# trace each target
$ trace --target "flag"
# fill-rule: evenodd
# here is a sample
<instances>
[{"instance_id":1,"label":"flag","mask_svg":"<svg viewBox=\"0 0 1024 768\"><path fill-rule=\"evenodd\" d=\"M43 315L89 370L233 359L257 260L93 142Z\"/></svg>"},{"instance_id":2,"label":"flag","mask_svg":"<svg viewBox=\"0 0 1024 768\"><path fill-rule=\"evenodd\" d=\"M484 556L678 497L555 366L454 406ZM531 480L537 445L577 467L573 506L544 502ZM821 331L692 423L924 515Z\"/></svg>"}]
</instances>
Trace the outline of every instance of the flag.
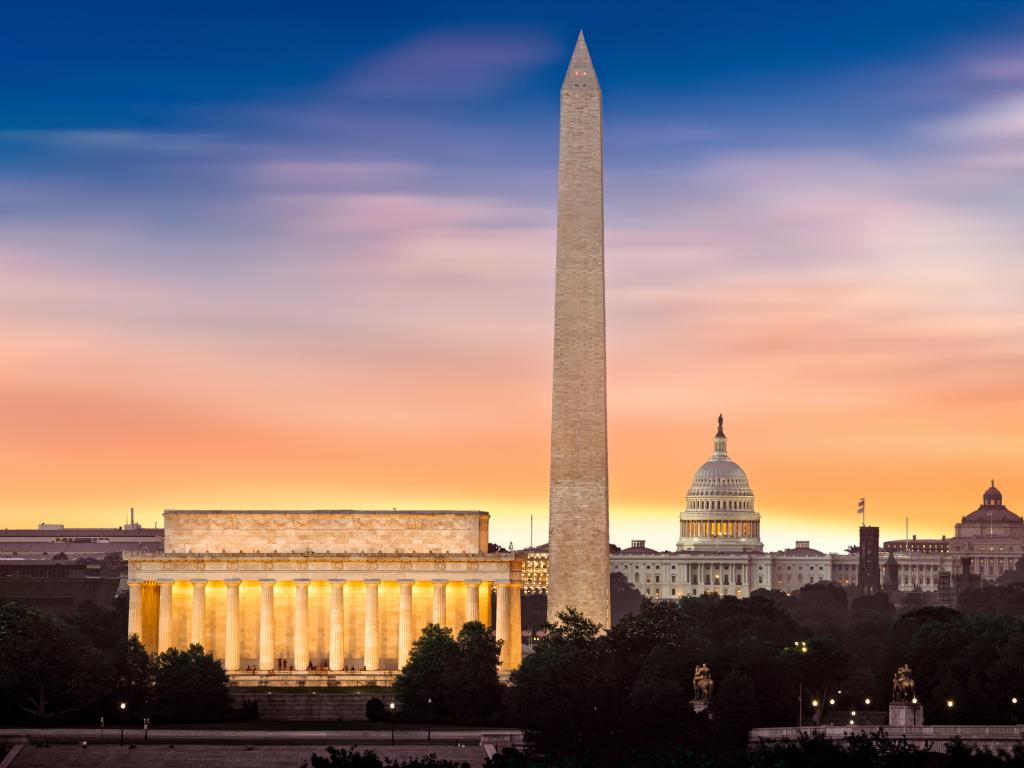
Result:
<instances>
[{"instance_id":1,"label":"flag","mask_svg":"<svg viewBox=\"0 0 1024 768\"><path fill-rule=\"evenodd\" d=\"M866 499L862 498L858 500L858 508L857 513L863 515L865 511L865 500Z\"/></svg>"}]
</instances>

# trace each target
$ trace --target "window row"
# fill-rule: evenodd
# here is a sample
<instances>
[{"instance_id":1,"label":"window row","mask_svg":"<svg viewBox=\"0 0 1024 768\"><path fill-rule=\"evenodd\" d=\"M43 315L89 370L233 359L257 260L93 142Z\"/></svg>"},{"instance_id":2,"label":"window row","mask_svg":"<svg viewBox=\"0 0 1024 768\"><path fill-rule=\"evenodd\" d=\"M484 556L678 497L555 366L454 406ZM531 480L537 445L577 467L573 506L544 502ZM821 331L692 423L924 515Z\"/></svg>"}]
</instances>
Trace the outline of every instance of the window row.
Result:
<instances>
[{"instance_id":1,"label":"window row","mask_svg":"<svg viewBox=\"0 0 1024 768\"><path fill-rule=\"evenodd\" d=\"M759 521L681 521L681 536L687 538L735 537L746 538L759 538Z\"/></svg>"}]
</instances>

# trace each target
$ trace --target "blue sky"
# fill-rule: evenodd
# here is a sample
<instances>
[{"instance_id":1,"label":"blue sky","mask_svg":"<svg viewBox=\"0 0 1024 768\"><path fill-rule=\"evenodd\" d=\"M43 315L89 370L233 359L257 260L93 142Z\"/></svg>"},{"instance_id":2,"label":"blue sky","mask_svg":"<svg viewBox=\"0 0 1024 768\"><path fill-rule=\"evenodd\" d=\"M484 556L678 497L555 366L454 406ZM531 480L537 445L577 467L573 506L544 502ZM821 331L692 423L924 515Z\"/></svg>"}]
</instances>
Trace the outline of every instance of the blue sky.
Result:
<instances>
[{"instance_id":1,"label":"blue sky","mask_svg":"<svg viewBox=\"0 0 1024 768\"><path fill-rule=\"evenodd\" d=\"M485 3L373 4L18 4L5 10L0 37L0 351L13 364L0 373L0 461L15 479L0 491L0 509L26 525L45 515L106 515L131 505L155 520L163 507L197 505L463 505L495 511L497 538L521 538L528 514L545 515L558 90L578 29L584 29L604 93L613 534L668 546L691 470L708 454L714 419L724 409L777 546L868 495L882 523L900 530L909 504L925 533L945 533L995 474L1011 504L1024 442L1024 332L1021 193L1024 171L1024 3L976 2ZM851 536L842 521L821 536L837 548ZM898 419L910 442L879 441ZM816 424L814 451L793 424Z\"/></svg>"}]
</instances>

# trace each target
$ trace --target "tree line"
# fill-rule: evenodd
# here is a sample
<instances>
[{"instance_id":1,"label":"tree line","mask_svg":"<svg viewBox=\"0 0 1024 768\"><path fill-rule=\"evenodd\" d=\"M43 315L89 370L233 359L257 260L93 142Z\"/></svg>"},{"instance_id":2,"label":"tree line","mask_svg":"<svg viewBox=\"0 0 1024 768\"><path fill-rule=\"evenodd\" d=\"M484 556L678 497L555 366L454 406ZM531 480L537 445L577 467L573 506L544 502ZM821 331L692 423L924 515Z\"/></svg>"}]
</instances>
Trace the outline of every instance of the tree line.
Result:
<instances>
[{"instance_id":1,"label":"tree line","mask_svg":"<svg viewBox=\"0 0 1024 768\"><path fill-rule=\"evenodd\" d=\"M0 722L42 725L97 725L102 717L110 728L120 723L122 715L126 723L139 724L147 717L155 724L226 720L239 715L230 707L226 673L221 664L197 645L150 656L136 637L126 638L127 600L119 597L109 610L87 603L68 619L55 618L14 602L0 603Z\"/></svg>"}]
</instances>

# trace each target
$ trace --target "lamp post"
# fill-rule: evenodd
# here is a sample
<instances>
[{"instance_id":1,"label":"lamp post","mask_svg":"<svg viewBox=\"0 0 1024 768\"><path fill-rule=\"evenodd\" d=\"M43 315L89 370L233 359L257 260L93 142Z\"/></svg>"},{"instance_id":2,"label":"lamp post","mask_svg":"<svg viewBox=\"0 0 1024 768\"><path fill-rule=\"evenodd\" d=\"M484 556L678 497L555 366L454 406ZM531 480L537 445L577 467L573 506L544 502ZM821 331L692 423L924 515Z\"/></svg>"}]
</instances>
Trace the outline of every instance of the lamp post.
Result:
<instances>
[{"instance_id":1,"label":"lamp post","mask_svg":"<svg viewBox=\"0 0 1024 768\"><path fill-rule=\"evenodd\" d=\"M802 729L802 716L803 712L802 697L802 674L798 671L798 727ZM792 649L784 649L784 652L788 650L794 653L805 654L809 651L806 641L794 641Z\"/></svg>"},{"instance_id":2,"label":"lamp post","mask_svg":"<svg viewBox=\"0 0 1024 768\"><path fill-rule=\"evenodd\" d=\"M949 699L946 701L947 713L947 724L950 725L951 723L951 719L954 706L955 703L953 699Z\"/></svg>"},{"instance_id":3,"label":"lamp post","mask_svg":"<svg viewBox=\"0 0 1024 768\"><path fill-rule=\"evenodd\" d=\"M814 710L814 720L815 726L820 725L820 718L819 707L820 703L818 699L812 699L811 703Z\"/></svg>"},{"instance_id":4,"label":"lamp post","mask_svg":"<svg viewBox=\"0 0 1024 768\"><path fill-rule=\"evenodd\" d=\"M865 715L866 723L870 725L871 721L870 708L871 700L870 698L864 698L865 710Z\"/></svg>"},{"instance_id":5,"label":"lamp post","mask_svg":"<svg viewBox=\"0 0 1024 768\"><path fill-rule=\"evenodd\" d=\"M100 743L104 743L105 733L105 719L102 715L100 718Z\"/></svg>"},{"instance_id":6,"label":"lamp post","mask_svg":"<svg viewBox=\"0 0 1024 768\"><path fill-rule=\"evenodd\" d=\"M1017 723L1017 709L1018 699L1015 695L1010 699L1012 707L1012 722L1015 726Z\"/></svg>"},{"instance_id":7,"label":"lamp post","mask_svg":"<svg viewBox=\"0 0 1024 768\"><path fill-rule=\"evenodd\" d=\"M392 700L389 705L391 725L392 725L391 734L391 747L395 746L395 704Z\"/></svg>"},{"instance_id":8,"label":"lamp post","mask_svg":"<svg viewBox=\"0 0 1024 768\"><path fill-rule=\"evenodd\" d=\"M124 715L126 708L126 702L121 702L119 706L120 712L120 746L124 746Z\"/></svg>"},{"instance_id":9,"label":"lamp post","mask_svg":"<svg viewBox=\"0 0 1024 768\"><path fill-rule=\"evenodd\" d=\"M428 702L428 728L427 739L429 743L431 740L431 734L432 712L432 697L428 697L427 704Z\"/></svg>"}]
</instances>

